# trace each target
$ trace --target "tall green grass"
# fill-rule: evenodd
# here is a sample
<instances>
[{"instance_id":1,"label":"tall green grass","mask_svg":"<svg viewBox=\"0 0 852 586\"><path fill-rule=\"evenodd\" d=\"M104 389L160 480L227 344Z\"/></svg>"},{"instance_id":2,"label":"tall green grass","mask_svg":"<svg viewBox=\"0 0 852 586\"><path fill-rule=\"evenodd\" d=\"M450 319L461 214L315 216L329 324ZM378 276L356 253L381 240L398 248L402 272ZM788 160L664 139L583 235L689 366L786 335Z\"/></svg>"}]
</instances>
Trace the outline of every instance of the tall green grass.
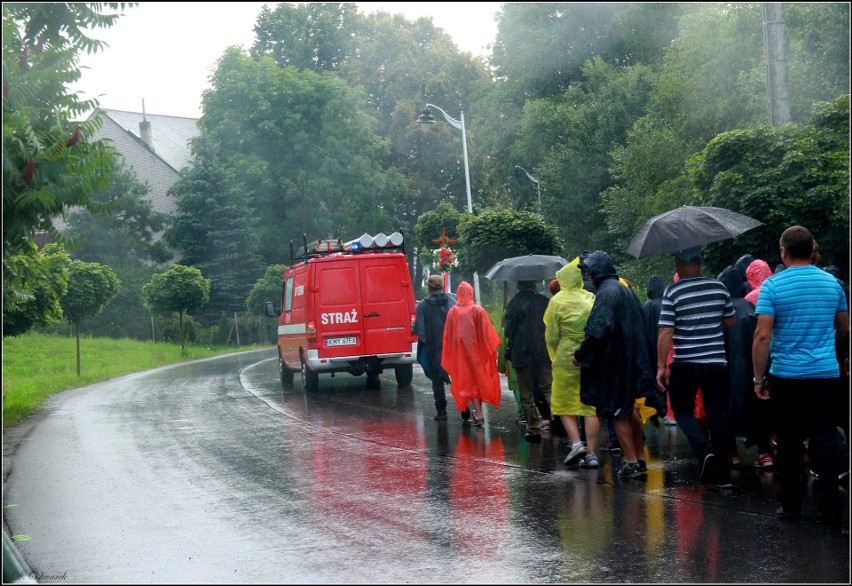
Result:
<instances>
[{"instance_id":1,"label":"tall green grass","mask_svg":"<svg viewBox=\"0 0 852 586\"><path fill-rule=\"evenodd\" d=\"M186 346L186 354L182 356L180 344L145 342L127 339L95 338L80 338L81 375L76 374L76 342L74 338L32 333L20 336L3 338L3 356L2 419L4 427L15 424L39 410L50 395L58 392L165 365L229 353L237 351L233 346ZM266 346L249 346L238 350L258 349Z\"/></svg>"}]
</instances>

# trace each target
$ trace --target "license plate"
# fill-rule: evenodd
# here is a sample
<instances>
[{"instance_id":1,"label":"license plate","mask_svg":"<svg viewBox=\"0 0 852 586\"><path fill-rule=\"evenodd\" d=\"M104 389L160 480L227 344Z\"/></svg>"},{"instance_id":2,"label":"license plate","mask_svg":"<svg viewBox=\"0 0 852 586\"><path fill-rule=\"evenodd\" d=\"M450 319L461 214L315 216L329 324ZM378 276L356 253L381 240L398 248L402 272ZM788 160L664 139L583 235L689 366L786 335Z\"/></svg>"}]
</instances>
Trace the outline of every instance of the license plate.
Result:
<instances>
[{"instance_id":1,"label":"license plate","mask_svg":"<svg viewBox=\"0 0 852 586\"><path fill-rule=\"evenodd\" d=\"M357 338L353 336L351 337L327 338L325 341L325 346L327 347L348 346L357 344Z\"/></svg>"}]
</instances>

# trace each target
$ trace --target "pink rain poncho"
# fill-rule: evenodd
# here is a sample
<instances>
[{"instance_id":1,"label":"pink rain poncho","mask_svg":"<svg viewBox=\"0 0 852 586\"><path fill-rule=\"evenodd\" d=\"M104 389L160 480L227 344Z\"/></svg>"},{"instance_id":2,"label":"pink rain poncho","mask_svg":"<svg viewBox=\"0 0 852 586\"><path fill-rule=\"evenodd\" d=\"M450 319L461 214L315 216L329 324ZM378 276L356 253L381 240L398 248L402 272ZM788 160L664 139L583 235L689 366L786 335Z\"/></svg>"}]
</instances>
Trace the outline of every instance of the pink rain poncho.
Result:
<instances>
[{"instance_id":1,"label":"pink rain poncho","mask_svg":"<svg viewBox=\"0 0 852 586\"><path fill-rule=\"evenodd\" d=\"M450 391L455 401L458 411L465 411L472 398L477 398L499 409L501 390L497 361L497 349L501 343L500 337L490 320L486 311L483 307L474 304L474 292L470 284L462 280L457 289L457 304L448 311L443 337L441 365L451 378Z\"/></svg>"},{"instance_id":2,"label":"pink rain poncho","mask_svg":"<svg viewBox=\"0 0 852 586\"><path fill-rule=\"evenodd\" d=\"M762 260L758 259L750 263L746 270L746 274L751 290L744 298L756 306L760 289L764 281L773 274L768 264Z\"/></svg>"}]
</instances>

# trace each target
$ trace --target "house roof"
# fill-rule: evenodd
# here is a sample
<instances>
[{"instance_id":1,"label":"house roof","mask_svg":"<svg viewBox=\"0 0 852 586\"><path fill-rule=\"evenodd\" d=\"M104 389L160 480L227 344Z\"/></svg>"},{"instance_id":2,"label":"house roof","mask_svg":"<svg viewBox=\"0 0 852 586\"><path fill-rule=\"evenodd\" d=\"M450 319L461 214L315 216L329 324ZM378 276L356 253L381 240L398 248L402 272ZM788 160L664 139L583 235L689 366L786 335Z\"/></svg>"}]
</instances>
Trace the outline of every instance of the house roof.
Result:
<instances>
[{"instance_id":1,"label":"house roof","mask_svg":"<svg viewBox=\"0 0 852 586\"><path fill-rule=\"evenodd\" d=\"M100 109L102 116L108 117L123 129L137 138L145 142L140 130L140 124L143 120L150 123L151 132L149 148L159 157L177 172L189 165L191 158L189 140L199 135L199 130L197 124L198 119L105 109Z\"/></svg>"}]
</instances>

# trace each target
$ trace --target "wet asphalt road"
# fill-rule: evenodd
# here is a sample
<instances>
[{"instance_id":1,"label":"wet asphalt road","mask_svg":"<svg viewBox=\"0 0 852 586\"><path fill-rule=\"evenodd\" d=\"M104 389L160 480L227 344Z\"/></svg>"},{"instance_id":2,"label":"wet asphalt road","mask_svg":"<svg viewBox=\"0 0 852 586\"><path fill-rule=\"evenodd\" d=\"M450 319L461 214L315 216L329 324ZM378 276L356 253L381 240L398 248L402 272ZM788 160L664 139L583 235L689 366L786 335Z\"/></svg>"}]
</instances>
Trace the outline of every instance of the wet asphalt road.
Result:
<instances>
[{"instance_id":1,"label":"wet asphalt road","mask_svg":"<svg viewBox=\"0 0 852 586\"><path fill-rule=\"evenodd\" d=\"M850 583L849 516L845 507L843 531L817 525L811 500L807 499L803 521L783 521L775 517L777 484L771 472L754 471L754 450L741 449L744 465L734 475L736 490L724 494L700 486L687 442L677 428L645 426L648 475L642 479L616 479L619 458L599 449L600 470L568 470L561 464L568 448L547 435L541 445L527 445L515 420L514 398L506 389L499 411L487 406L485 427L471 427L452 415L447 423L435 423L430 384L416 367L413 386L398 389L391 370L382 377L382 389L366 390L365 377L321 376L319 392L305 395L299 382L282 391L273 349L195 362L124 377L56 395L42 413L4 434L4 460L9 473L3 488L4 519L11 534L28 536L17 548L45 583L562 583L577 582L744 583Z\"/></svg>"}]
</instances>

